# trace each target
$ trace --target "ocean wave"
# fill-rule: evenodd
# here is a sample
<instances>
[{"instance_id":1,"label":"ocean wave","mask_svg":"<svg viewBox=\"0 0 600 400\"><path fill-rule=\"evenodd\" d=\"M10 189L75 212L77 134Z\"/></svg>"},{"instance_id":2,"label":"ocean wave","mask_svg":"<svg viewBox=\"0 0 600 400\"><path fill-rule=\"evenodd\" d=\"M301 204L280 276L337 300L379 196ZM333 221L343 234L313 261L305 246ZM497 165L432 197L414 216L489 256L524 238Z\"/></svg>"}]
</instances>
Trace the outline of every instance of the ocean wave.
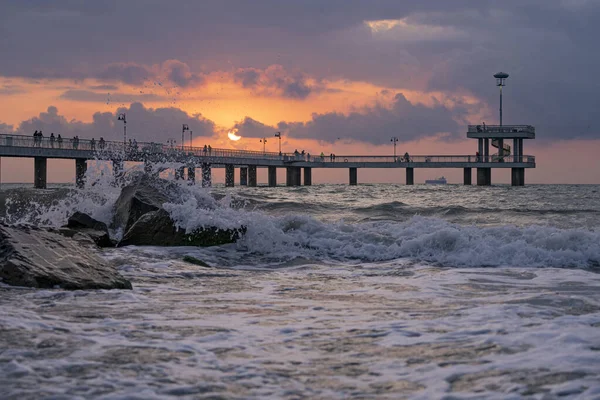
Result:
<instances>
[{"instance_id":1,"label":"ocean wave","mask_svg":"<svg viewBox=\"0 0 600 400\"><path fill-rule=\"evenodd\" d=\"M414 207L399 201L391 201L367 207L346 207L356 215L368 215L367 219L357 223L323 221L308 214L318 215L322 213L341 216L337 206L327 202L293 200L279 194L272 201L255 200L248 203L244 197L231 192L217 198L208 190L179 181L179 190L174 200L163 205L178 227L189 232L198 228L209 226L227 229L247 226L247 233L234 247L235 252L226 251L232 262L244 263L244 257L251 255L252 260L277 259L284 262L298 258L317 260L372 262L404 259L450 267L574 267L587 268L600 266L600 233L592 229L563 229L556 227L536 225L520 226L508 225L488 226L464 225L466 218L447 218L462 214L498 214L495 208L468 209L459 205L427 207ZM113 205L121 190L108 181L102 182L96 180L96 184L83 190L67 190L64 198L43 205L35 199L27 204L11 204L10 198L6 200L8 210L13 205L20 211L8 216L8 221L60 227L74 211L84 212L101 221L109 223L113 215ZM530 210L524 212L586 213L581 210ZM587 213L598 213L595 209Z\"/></svg>"},{"instance_id":2,"label":"ocean wave","mask_svg":"<svg viewBox=\"0 0 600 400\"><path fill-rule=\"evenodd\" d=\"M383 222L352 224L337 223L329 224L318 221L310 217L297 215L279 218L275 218L255 224L248 224L248 231L245 237L238 245L240 250L267 255L277 254L282 258L299 256L337 260L357 260L366 262L387 261L398 259L408 259L418 262L425 262L448 267L575 267L584 268L600 266L600 232L580 229L563 229L541 226L518 227L514 226L481 227L457 225L438 218L415 216L404 222Z\"/></svg>"}]
</instances>

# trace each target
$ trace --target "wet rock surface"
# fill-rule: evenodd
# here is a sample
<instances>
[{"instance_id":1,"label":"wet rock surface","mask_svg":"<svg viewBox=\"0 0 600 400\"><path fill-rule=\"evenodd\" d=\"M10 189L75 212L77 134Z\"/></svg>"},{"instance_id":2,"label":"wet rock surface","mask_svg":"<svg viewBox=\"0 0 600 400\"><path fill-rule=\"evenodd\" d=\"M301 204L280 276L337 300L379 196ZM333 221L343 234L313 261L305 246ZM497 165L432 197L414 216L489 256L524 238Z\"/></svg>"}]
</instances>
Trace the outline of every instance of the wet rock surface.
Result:
<instances>
[{"instance_id":1,"label":"wet rock surface","mask_svg":"<svg viewBox=\"0 0 600 400\"><path fill-rule=\"evenodd\" d=\"M109 233L107 225L100 221L98 221L86 214L79 212L75 212L68 220L67 225L63 226L58 232L67 237L72 238L78 241L87 241L87 239L91 239L96 246L103 247L113 247L117 243L111 239Z\"/></svg>"},{"instance_id":2,"label":"wet rock surface","mask_svg":"<svg viewBox=\"0 0 600 400\"><path fill-rule=\"evenodd\" d=\"M147 213L161 209L163 204L169 200L164 190L169 188L163 187L165 184L160 180L144 174L136 177L130 185L123 187L120 195L115 204L115 212L111 226L114 229L120 229L126 233L140 217Z\"/></svg>"},{"instance_id":3,"label":"wet rock surface","mask_svg":"<svg viewBox=\"0 0 600 400\"><path fill-rule=\"evenodd\" d=\"M133 245L181 246L210 246L231 243L235 242L244 233L245 229L220 229L213 227L196 230L190 233L186 233L185 230L177 228L171 219L167 211L160 209L160 210L149 212L140 217L126 233L119 244L120 246Z\"/></svg>"},{"instance_id":4,"label":"wet rock surface","mask_svg":"<svg viewBox=\"0 0 600 400\"><path fill-rule=\"evenodd\" d=\"M84 289L132 289L131 283L126 279L114 268L96 254L92 245L88 246L83 245L80 241L69 238L52 231L30 226L14 226L0 225L0 278L2 282L9 285L39 288L53 288L58 287L71 290Z\"/></svg>"},{"instance_id":5,"label":"wet rock surface","mask_svg":"<svg viewBox=\"0 0 600 400\"><path fill-rule=\"evenodd\" d=\"M198 246L205 247L233 243L245 233L246 228L242 227L235 229L220 229L216 227L206 227L189 232L177 228L167 211L162 207L165 202L178 202L182 197L181 188L175 183L146 174L140 174L133 178L131 184L123 188L121 193L115 204L115 214L110 228L123 231L123 237L118 246L135 245L174 246ZM84 218L84 223L91 224L88 220ZM78 216L77 221L82 218Z\"/></svg>"}]
</instances>

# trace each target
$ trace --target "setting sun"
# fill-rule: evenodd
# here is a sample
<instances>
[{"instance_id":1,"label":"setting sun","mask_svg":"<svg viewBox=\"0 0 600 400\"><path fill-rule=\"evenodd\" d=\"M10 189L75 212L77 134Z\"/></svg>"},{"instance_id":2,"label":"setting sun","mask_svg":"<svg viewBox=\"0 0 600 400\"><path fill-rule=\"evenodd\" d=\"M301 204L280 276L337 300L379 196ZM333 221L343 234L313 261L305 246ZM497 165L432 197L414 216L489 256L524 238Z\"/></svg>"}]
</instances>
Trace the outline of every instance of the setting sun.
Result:
<instances>
[{"instance_id":1,"label":"setting sun","mask_svg":"<svg viewBox=\"0 0 600 400\"><path fill-rule=\"evenodd\" d=\"M237 141L241 139L243 137L236 135L235 131L229 131L227 135L228 135L229 139L233 141Z\"/></svg>"}]
</instances>

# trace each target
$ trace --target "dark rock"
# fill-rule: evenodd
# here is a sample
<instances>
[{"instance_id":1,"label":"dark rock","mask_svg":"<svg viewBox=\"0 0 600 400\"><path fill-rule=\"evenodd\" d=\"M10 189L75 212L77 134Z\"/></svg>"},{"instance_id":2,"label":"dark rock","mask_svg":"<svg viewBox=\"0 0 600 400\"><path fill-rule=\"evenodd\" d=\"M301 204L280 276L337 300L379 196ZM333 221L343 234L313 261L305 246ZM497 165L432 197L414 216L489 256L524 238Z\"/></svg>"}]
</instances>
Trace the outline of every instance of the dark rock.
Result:
<instances>
[{"instance_id":1,"label":"dark rock","mask_svg":"<svg viewBox=\"0 0 600 400\"><path fill-rule=\"evenodd\" d=\"M132 289L131 283L118 273L116 269L108 264L96 254L93 246L85 246L80 242L63 236L55 232L36 227L0 225L0 278L2 282L10 285L40 288L51 288L58 287L71 290L84 289Z\"/></svg>"},{"instance_id":2,"label":"dark rock","mask_svg":"<svg viewBox=\"0 0 600 400\"><path fill-rule=\"evenodd\" d=\"M239 239L246 229L244 227L237 229L219 229L215 227L196 230L188 234L183 230L177 228L171 219L167 211L162 209L147 213L134 223L132 227L126 232L119 246L132 245L178 246L211 246L232 243Z\"/></svg>"},{"instance_id":3,"label":"dark rock","mask_svg":"<svg viewBox=\"0 0 600 400\"><path fill-rule=\"evenodd\" d=\"M197 258L192 256L187 255L183 257L183 261L196 265L208 268L212 268L212 266Z\"/></svg>"},{"instance_id":4,"label":"dark rock","mask_svg":"<svg viewBox=\"0 0 600 400\"><path fill-rule=\"evenodd\" d=\"M98 247L113 247L117 243L111 239L109 234L107 225L104 223L96 220L84 213L79 212L75 212L68 220L67 224L57 231L65 236L80 241L84 239L76 234L80 234L86 236L92 240Z\"/></svg>"},{"instance_id":5,"label":"dark rock","mask_svg":"<svg viewBox=\"0 0 600 400\"><path fill-rule=\"evenodd\" d=\"M96 220L90 216L84 213L77 211L69 218L66 227L76 229L86 228L98 231L104 231L108 233L108 228L106 224L100 221Z\"/></svg>"},{"instance_id":6,"label":"dark rock","mask_svg":"<svg viewBox=\"0 0 600 400\"><path fill-rule=\"evenodd\" d=\"M112 240L107 232L85 228L81 229L76 229L70 228L66 227L59 228L56 232L69 238L71 238L79 242L83 242L85 244L92 244L99 247L115 247L116 241Z\"/></svg>"},{"instance_id":7,"label":"dark rock","mask_svg":"<svg viewBox=\"0 0 600 400\"><path fill-rule=\"evenodd\" d=\"M141 216L147 213L161 209L163 204L168 201L168 197L151 183L152 178L146 175L143 175L129 185L124 187L121 191L120 195L115 204L115 211L112 223L110 228L117 229L121 229L123 233L128 231Z\"/></svg>"}]
</instances>

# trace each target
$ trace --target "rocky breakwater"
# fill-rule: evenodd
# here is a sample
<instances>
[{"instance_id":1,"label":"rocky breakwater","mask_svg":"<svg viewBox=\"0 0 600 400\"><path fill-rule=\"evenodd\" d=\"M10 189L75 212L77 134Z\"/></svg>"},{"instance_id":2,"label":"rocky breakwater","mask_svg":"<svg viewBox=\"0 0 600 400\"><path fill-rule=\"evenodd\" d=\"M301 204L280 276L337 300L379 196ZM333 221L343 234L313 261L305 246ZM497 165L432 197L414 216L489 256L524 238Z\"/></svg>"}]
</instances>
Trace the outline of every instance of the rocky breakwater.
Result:
<instances>
[{"instance_id":1,"label":"rocky breakwater","mask_svg":"<svg viewBox=\"0 0 600 400\"><path fill-rule=\"evenodd\" d=\"M41 288L59 288L72 290L83 289L132 289L131 283L119 274L117 270L97 255L95 249L95 243L83 236L66 237L56 231L30 226L14 226L0 225L0 281L8 285Z\"/></svg>"},{"instance_id":2,"label":"rocky breakwater","mask_svg":"<svg viewBox=\"0 0 600 400\"><path fill-rule=\"evenodd\" d=\"M174 246L211 246L232 243L241 237L246 231L245 226L234 229L221 229L217 227L204 227L188 232L179 228L162 205L168 202L173 203L182 202L189 194L184 188L173 182L161 179L145 174L140 174L132 179L131 183L123 188L120 195L115 204L114 217L110 227L114 230L122 233L122 238L119 242L118 246L135 245Z\"/></svg>"}]
</instances>

